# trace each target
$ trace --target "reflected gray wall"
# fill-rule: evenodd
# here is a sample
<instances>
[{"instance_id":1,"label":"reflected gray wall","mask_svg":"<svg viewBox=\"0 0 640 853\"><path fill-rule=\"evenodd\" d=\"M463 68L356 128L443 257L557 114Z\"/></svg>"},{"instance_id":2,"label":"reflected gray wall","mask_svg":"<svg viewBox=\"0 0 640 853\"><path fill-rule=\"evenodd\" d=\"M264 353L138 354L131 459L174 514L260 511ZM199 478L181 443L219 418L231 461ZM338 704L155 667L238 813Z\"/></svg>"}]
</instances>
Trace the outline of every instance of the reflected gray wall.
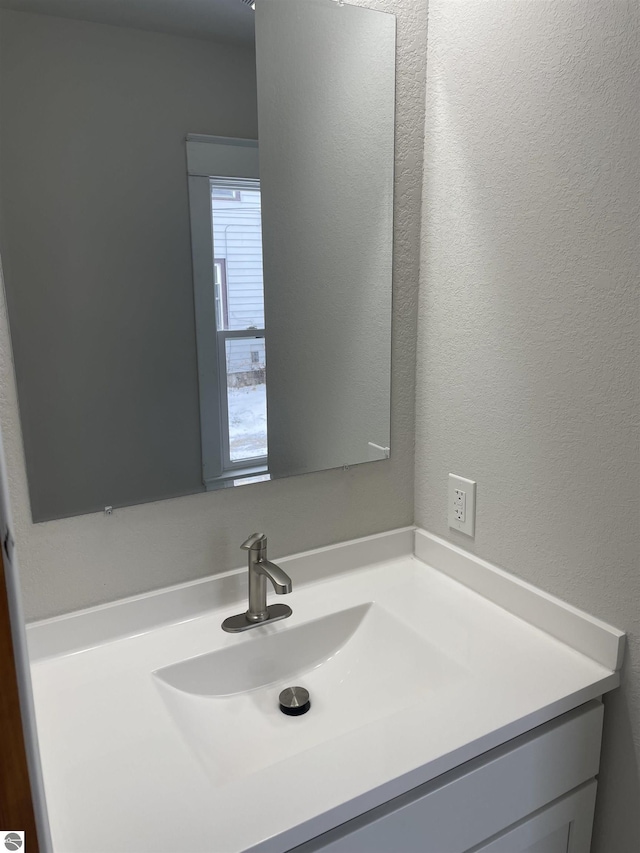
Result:
<instances>
[{"instance_id":1,"label":"reflected gray wall","mask_svg":"<svg viewBox=\"0 0 640 853\"><path fill-rule=\"evenodd\" d=\"M186 168L184 139L187 132L255 138L257 129L254 52L247 49L156 33L2 10L0 105L2 116L0 179L4 214L2 248L7 296L14 330L13 341L33 517L39 520L179 495L202 490L197 379Z\"/></svg>"},{"instance_id":2,"label":"reflected gray wall","mask_svg":"<svg viewBox=\"0 0 640 853\"><path fill-rule=\"evenodd\" d=\"M268 384L269 470L274 477L368 461L372 458L368 442L389 446L395 63L395 18L389 14L324 0L270 0L256 8L256 38Z\"/></svg>"}]
</instances>

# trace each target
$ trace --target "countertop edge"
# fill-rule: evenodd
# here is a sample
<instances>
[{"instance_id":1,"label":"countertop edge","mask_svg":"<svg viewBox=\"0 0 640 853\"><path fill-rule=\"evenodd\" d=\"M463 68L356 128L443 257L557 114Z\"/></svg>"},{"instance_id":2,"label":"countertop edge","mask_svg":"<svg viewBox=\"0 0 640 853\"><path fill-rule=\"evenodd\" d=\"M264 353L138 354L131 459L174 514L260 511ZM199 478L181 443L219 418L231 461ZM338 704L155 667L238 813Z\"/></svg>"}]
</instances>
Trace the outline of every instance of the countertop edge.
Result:
<instances>
[{"instance_id":1,"label":"countertop edge","mask_svg":"<svg viewBox=\"0 0 640 853\"><path fill-rule=\"evenodd\" d=\"M510 723L431 762L387 782L341 805L246 849L243 853L284 853L347 822L363 815L419 787L435 782L438 778L456 770L463 772L465 765L552 721L594 700L600 700L603 695L619 686L620 680L618 672L610 675L575 693Z\"/></svg>"}]
</instances>

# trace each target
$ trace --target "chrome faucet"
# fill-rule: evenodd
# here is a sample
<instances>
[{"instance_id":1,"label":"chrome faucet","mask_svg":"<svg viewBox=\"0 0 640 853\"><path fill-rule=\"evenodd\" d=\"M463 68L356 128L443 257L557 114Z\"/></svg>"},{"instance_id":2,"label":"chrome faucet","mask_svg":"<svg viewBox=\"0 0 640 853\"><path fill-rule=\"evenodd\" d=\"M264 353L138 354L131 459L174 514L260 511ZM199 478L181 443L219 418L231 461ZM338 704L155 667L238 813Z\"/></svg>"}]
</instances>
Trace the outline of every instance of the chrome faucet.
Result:
<instances>
[{"instance_id":1,"label":"chrome faucet","mask_svg":"<svg viewBox=\"0 0 640 853\"><path fill-rule=\"evenodd\" d=\"M292 580L280 567L267 559L267 538L264 534L254 533L241 546L248 554L248 590L249 606L247 612L229 617L222 623L223 630L230 632L240 632L270 622L278 621L292 615L292 610L288 605L280 604L267 605L267 578L271 581L278 596L292 591Z\"/></svg>"}]
</instances>

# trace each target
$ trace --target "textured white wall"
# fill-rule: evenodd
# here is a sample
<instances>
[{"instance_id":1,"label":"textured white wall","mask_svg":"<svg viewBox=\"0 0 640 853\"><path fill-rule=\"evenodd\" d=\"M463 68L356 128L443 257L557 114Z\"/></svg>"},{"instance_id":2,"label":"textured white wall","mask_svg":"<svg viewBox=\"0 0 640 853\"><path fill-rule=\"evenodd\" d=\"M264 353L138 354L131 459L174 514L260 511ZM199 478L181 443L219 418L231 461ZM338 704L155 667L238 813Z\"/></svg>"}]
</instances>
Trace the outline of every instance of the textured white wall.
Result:
<instances>
[{"instance_id":1,"label":"textured white wall","mask_svg":"<svg viewBox=\"0 0 640 853\"><path fill-rule=\"evenodd\" d=\"M640 50L637 2L586 0L579 2L458 2L430 0L421 286L418 338L416 472L416 523L461 545L629 632L630 640L622 690L607 700L604 752L593 853L629 853L640 849L640 504L638 312ZM447 476L450 471L478 480L476 539L448 530L446 512Z\"/></svg>"},{"instance_id":2,"label":"textured white wall","mask_svg":"<svg viewBox=\"0 0 640 853\"><path fill-rule=\"evenodd\" d=\"M361 4L396 13L398 19L397 66L395 213L391 459L342 471L331 471L121 509L108 519L98 514L32 525L30 515L22 446L4 303L0 298L0 420L4 442L27 618L44 617L239 566L243 562L238 546L248 532L259 529L268 533L272 557L412 523L413 515L413 444L416 328L421 180L423 164L424 90L426 32L426 4L417 0L403 0L402 9L392 0L367 1Z\"/></svg>"}]
</instances>

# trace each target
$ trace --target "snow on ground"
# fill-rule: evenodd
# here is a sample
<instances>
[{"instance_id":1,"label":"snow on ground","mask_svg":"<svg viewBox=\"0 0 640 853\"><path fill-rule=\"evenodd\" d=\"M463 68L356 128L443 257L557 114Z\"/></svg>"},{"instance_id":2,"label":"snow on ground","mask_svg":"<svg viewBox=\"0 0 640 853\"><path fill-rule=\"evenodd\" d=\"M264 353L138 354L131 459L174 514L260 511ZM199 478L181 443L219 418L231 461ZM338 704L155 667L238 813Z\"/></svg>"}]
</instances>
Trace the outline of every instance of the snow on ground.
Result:
<instances>
[{"instance_id":1,"label":"snow on ground","mask_svg":"<svg viewBox=\"0 0 640 853\"><path fill-rule=\"evenodd\" d=\"M230 455L232 461L267 455L266 384L244 387L228 388Z\"/></svg>"}]
</instances>

